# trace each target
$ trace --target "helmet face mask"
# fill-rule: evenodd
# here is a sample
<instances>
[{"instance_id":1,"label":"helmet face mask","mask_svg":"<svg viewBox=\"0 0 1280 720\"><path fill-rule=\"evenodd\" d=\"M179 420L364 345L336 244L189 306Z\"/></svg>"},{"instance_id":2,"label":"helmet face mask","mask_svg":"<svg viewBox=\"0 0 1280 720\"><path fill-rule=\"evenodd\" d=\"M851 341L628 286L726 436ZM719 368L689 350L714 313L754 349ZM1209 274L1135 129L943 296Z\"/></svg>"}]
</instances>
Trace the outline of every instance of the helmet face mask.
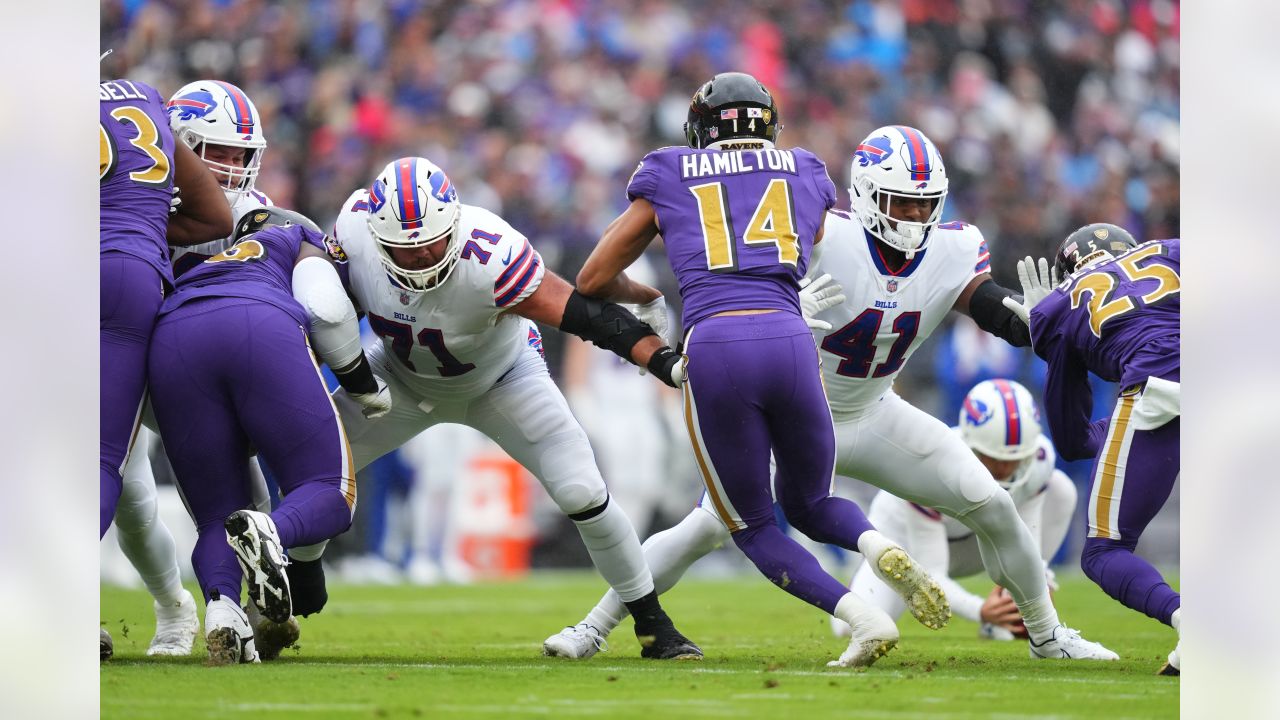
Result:
<instances>
[{"instance_id":1,"label":"helmet face mask","mask_svg":"<svg viewBox=\"0 0 1280 720\"><path fill-rule=\"evenodd\" d=\"M244 92L230 83L212 80L202 80L183 86L166 104L170 125L176 138L194 151L214 174L231 204L254 189L267 144L256 107Z\"/></svg>"},{"instance_id":2,"label":"helmet face mask","mask_svg":"<svg viewBox=\"0 0 1280 720\"><path fill-rule=\"evenodd\" d=\"M457 266L462 247L455 234L462 209L456 192L443 170L424 158L408 157L391 162L375 180L369 191L368 227L377 247L379 258L392 280L403 289L415 292L427 292L443 284ZM414 258L438 258L423 268ZM429 254L422 251L429 247L434 248Z\"/></svg>"},{"instance_id":3,"label":"helmet face mask","mask_svg":"<svg viewBox=\"0 0 1280 720\"><path fill-rule=\"evenodd\" d=\"M849 190L852 210L868 233L887 245L907 254L908 259L927 246L933 231L941 221L949 185L944 164L935 146L918 130L905 126L888 126L877 129L861 142L855 151L851 166ZM932 201L928 213L921 220L908 220L902 208L905 203L915 203L922 199Z\"/></svg>"},{"instance_id":4,"label":"helmet face mask","mask_svg":"<svg viewBox=\"0 0 1280 720\"><path fill-rule=\"evenodd\" d=\"M737 72L720 73L701 86L692 99L685 128L686 139L689 146L696 149L723 148L727 145L740 145L756 147L772 147L781 129L777 107L768 89L751 75Z\"/></svg>"},{"instance_id":5,"label":"helmet face mask","mask_svg":"<svg viewBox=\"0 0 1280 720\"><path fill-rule=\"evenodd\" d=\"M972 388L966 396L959 413L959 426L961 435L967 445L975 452L997 461L1018 463L1017 468L1008 478L996 478L1006 490L1021 477L1036 457L1041 429L1040 416L1031 393L1022 385L1012 380L995 379L982 382Z\"/></svg>"},{"instance_id":6,"label":"helmet face mask","mask_svg":"<svg viewBox=\"0 0 1280 720\"><path fill-rule=\"evenodd\" d=\"M1071 233L1060 246L1054 258L1054 266L1060 278L1065 278L1090 266L1113 259L1136 247L1138 243L1128 231L1118 226L1107 223L1094 223L1082 227Z\"/></svg>"}]
</instances>

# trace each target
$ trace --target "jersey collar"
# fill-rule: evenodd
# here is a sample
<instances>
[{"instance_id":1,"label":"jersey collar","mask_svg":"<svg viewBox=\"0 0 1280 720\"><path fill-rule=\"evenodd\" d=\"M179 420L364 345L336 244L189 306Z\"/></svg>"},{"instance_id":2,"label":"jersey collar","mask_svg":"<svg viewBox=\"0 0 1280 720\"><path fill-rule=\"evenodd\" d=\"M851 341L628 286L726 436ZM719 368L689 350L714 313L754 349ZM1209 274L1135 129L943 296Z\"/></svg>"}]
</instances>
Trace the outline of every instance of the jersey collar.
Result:
<instances>
[{"instance_id":1,"label":"jersey collar","mask_svg":"<svg viewBox=\"0 0 1280 720\"><path fill-rule=\"evenodd\" d=\"M868 245L869 253L874 264L881 274L894 277L910 277L920 265L928 248L917 251L911 261L897 271L891 271L888 267L877 241L867 230L863 228L864 237Z\"/></svg>"}]
</instances>

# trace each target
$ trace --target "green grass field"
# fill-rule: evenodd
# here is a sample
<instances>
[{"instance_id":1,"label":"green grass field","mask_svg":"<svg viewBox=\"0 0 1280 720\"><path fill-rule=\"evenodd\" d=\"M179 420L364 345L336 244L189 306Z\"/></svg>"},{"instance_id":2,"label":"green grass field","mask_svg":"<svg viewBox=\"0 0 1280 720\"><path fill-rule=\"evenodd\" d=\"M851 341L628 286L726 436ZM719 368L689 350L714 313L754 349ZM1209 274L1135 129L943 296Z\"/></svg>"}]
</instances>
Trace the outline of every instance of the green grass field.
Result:
<instances>
[{"instance_id":1,"label":"green grass field","mask_svg":"<svg viewBox=\"0 0 1280 720\"><path fill-rule=\"evenodd\" d=\"M830 635L827 618L754 576L731 580L687 580L662 599L669 612L707 654L703 662L662 663L642 660L628 620L612 636L610 650L585 663L541 657L541 640L564 625L578 620L601 593L604 584L591 574L540 574L522 582L461 587L334 587L326 611L303 621L303 638L276 662L254 666L207 668L202 640L191 658L155 660L143 654L154 628L150 598L144 592L102 588L101 617L115 638L116 657L100 668L102 718L229 718L243 712L274 718L526 717L733 718L797 714L795 720L832 717L1025 718L1176 718L1179 679L1154 676L1175 639L1172 631L1113 602L1082 577L1066 577L1055 599L1065 620L1122 655L1118 663L1029 660L1025 643L979 641L974 624L958 619L942 632L930 632L904 616L900 646L866 672L825 668L845 645Z\"/></svg>"}]
</instances>

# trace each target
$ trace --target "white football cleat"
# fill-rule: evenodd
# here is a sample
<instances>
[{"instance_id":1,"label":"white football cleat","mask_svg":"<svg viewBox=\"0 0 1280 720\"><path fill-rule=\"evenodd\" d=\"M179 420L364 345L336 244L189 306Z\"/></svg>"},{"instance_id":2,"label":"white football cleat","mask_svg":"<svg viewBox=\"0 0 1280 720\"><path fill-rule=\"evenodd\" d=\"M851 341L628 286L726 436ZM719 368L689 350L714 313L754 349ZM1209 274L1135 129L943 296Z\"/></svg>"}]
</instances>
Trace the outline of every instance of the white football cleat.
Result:
<instances>
[{"instance_id":1,"label":"white football cleat","mask_svg":"<svg viewBox=\"0 0 1280 720\"><path fill-rule=\"evenodd\" d=\"M1029 641L1029 651L1030 657L1039 659L1118 660L1120 656L1098 643L1084 639L1078 631L1059 624L1054 629L1051 638L1038 645L1033 640Z\"/></svg>"},{"instance_id":2,"label":"white football cleat","mask_svg":"<svg viewBox=\"0 0 1280 720\"><path fill-rule=\"evenodd\" d=\"M250 510L240 510L231 514L224 523L228 543L234 551L245 576L249 597L265 618L277 623L286 623L292 614L291 596L285 567L288 563L275 525L268 514Z\"/></svg>"},{"instance_id":3,"label":"white football cleat","mask_svg":"<svg viewBox=\"0 0 1280 720\"><path fill-rule=\"evenodd\" d=\"M191 654L194 640L200 629L200 624L195 601L189 591L183 588L177 605L161 605L158 601L153 604L156 617L156 631L147 651L147 656L186 656Z\"/></svg>"},{"instance_id":4,"label":"white football cleat","mask_svg":"<svg viewBox=\"0 0 1280 720\"><path fill-rule=\"evenodd\" d=\"M838 638L850 638L852 635L852 628L848 623L833 615L830 619L831 630L833 635Z\"/></svg>"},{"instance_id":5,"label":"white football cleat","mask_svg":"<svg viewBox=\"0 0 1280 720\"><path fill-rule=\"evenodd\" d=\"M1163 676L1180 676L1180 655L1179 657L1180 641L1176 647L1169 653L1166 664L1159 670L1157 674Z\"/></svg>"},{"instance_id":6,"label":"white football cleat","mask_svg":"<svg viewBox=\"0 0 1280 720\"><path fill-rule=\"evenodd\" d=\"M827 663L828 667L848 667L852 668L869 666L895 648L899 639L899 632L893 620L885 613L876 609L876 613L865 617L863 621L858 623L858 627L850 629L851 637L850 644L838 659Z\"/></svg>"},{"instance_id":7,"label":"white football cleat","mask_svg":"<svg viewBox=\"0 0 1280 720\"><path fill-rule=\"evenodd\" d=\"M237 604L226 598L218 597L215 590L215 597L207 603L205 619L206 641L209 654L209 662L213 665L227 665L241 663L260 663L252 629L244 612Z\"/></svg>"},{"instance_id":8,"label":"white football cleat","mask_svg":"<svg viewBox=\"0 0 1280 720\"><path fill-rule=\"evenodd\" d=\"M608 650L608 645L604 635L594 626L584 622L573 626L567 627L544 641L543 650L544 655L552 657L561 657L575 659L589 659L598 652Z\"/></svg>"},{"instance_id":9,"label":"white football cleat","mask_svg":"<svg viewBox=\"0 0 1280 720\"><path fill-rule=\"evenodd\" d=\"M113 640L109 632L104 628L100 628L100 662L108 660L112 657L114 652L113 645Z\"/></svg>"},{"instance_id":10,"label":"white football cleat","mask_svg":"<svg viewBox=\"0 0 1280 720\"><path fill-rule=\"evenodd\" d=\"M249 603L243 608L252 629L260 660L265 662L277 659L283 650L293 646L300 637L300 626L295 617L291 616L283 623L276 623L264 617L253 603Z\"/></svg>"},{"instance_id":11,"label":"white football cleat","mask_svg":"<svg viewBox=\"0 0 1280 720\"><path fill-rule=\"evenodd\" d=\"M936 630L944 628L952 615L949 603L941 587L901 546L892 545L871 562L873 573L902 598L911 614L924 626Z\"/></svg>"}]
</instances>

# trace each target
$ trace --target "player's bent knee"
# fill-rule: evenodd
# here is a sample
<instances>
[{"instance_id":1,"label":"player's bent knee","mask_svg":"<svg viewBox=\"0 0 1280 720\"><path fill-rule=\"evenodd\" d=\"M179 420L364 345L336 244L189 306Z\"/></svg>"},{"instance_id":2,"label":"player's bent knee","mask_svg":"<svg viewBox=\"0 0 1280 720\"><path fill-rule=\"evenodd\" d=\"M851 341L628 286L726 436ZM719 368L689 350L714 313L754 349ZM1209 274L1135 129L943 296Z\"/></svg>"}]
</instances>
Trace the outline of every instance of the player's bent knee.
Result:
<instances>
[{"instance_id":1,"label":"player's bent knee","mask_svg":"<svg viewBox=\"0 0 1280 720\"><path fill-rule=\"evenodd\" d=\"M595 479L591 482L575 480L561 483L550 489L550 495L562 512L570 516L583 516L590 511L602 507L608 498L607 490L602 481Z\"/></svg>"}]
</instances>

